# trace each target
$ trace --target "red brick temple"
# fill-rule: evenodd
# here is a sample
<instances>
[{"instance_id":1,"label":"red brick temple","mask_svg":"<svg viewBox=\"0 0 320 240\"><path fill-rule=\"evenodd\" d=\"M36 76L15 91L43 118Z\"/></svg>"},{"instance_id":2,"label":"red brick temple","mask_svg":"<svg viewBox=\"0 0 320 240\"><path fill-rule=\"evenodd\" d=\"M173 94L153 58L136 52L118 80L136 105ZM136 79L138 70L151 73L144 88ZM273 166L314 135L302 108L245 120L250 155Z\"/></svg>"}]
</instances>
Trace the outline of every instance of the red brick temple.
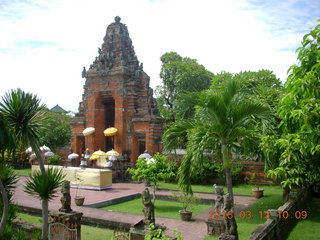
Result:
<instances>
[{"instance_id":1,"label":"red brick temple","mask_svg":"<svg viewBox=\"0 0 320 240\"><path fill-rule=\"evenodd\" d=\"M82 77L86 79L84 87L84 92L82 100L79 105L79 111L72 120L72 139L71 146L74 152L81 154L87 147L92 152L100 149L104 151L114 149L124 157L135 161L140 154L147 150L151 155L161 150L161 137L163 130L163 124L164 120L158 115L156 103L153 97L153 91L149 84L150 78L143 70L143 64L139 62L135 53L126 25L120 22L120 17L115 17L115 22L108 26L102 47L98 49L98 55L87 71L84 67ZM116 135L112 137L106 137L103 132L106 128L115 127L118 131ZM95 127L95 132L91 135L84 137L82 131L89 127Z\"/></svg>"}]
</instances>

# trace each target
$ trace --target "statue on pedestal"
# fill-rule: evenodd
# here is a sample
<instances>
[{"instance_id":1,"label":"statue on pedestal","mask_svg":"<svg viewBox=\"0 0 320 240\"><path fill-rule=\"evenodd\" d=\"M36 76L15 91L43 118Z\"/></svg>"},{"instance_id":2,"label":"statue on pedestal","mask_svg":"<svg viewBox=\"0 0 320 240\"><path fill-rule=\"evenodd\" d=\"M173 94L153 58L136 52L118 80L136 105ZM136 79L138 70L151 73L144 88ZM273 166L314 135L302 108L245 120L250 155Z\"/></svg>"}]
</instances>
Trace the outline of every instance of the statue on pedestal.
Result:
<instances>
[{"instance_id":1,"label":"statue on pedestal","mask_svg":"<svg viewBox=\"0 0 320 240\"><path fill-rule=\"evenodd\" d=\"M153 223L155 222L154 209L154 205L151 199L150 193L148 188L146 188L142 193L142 202L144 206L143 210L144 214L144 222L148 224Z\"/></svg>"},{"instance_id":2,"label":"statue on pedestal","mask_svg":"<svg viewBox=\"0 0 320 240\"><path fill-rule=\"evenodd\" d=\"M223 233L219 236L219 240L238 240L237 228L237 224L235 220L234 213L233 203L231 197L230 193L227 193L224 197L224 206L223 211L227 212L231 211L233 215L233 217L229 219L228 217L224 218L225 228L225 233Z\"/></svg>"},{"instance_id":3,"label":"statue on pedestal","mask_svg":"<svg viewBox=\"0 0 320 240\"><path fill-rule=\"evenodd\" d=\"M214 186L216 194L217 194L217 197L215 201L214 210L215 212L219 211L222 214L223 209L224 205L224 200L223 198L224 192L223 188L218 186L215 184Z\"/></svg>"},{"instance_id":4,"label":"statue on pedestal","mask_svg":"<svg viewBox=\"0 0 320 240\"><path fill-rule=\"evenodd\" d=\"M68 213L72 211L71 206L70 186L70 182L68 181L63 181L61 188L61 190L62 196L60 200L62 205L62 207L58 210L61 212L63 212Z\"/></svg>"}]
</instances>

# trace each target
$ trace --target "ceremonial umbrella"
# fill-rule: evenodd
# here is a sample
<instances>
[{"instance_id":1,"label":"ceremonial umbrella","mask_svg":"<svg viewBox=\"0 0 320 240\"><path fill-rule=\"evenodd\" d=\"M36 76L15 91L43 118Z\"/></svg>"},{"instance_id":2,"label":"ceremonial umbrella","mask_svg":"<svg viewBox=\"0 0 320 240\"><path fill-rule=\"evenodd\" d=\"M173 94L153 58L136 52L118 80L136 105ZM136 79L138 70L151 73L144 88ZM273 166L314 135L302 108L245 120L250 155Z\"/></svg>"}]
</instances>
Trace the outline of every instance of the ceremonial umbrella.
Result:
<instances>
[{"instance_id":1,"label":"ceremonial umbrella","mask_svg":"<svg viewBox=\"0 0 320 240\"><path fill-rule=\"evenodd\" d=\"M31 147L30 147L28 148L27 148L25 152L28 153L32 153L33 151Z\"/></svg>"},{"instance_id":2,"label":"ceremonial umbrella","mask_svg":"<svg viewBox=\"0 0 320 240\"><path fill-rule=\"evenodd\" d=\"M44 155L46 157L54 156L55 154L51 151L47 151L49 152L45 152Z\"/></svg>"},{"instance_id":3,"label":"ceremonial umbrella","mask_svg":"<svg viewBox=\"0 0 320 240\"><path fill-rule=\"evenodd\" d=\"M48 147L44 145L41 147L40 146L40 150L45 152L50 151L52 150Z\"/></svg>"},{"instance_id":4,"label":"ceremonial umbrella","mask_svg":"<svg viewBox=\"0 0 320 240\"><path fill-rule=\"evenodd\" d=\"M80 156L76 153L72 153L68 155L68 159L70 160L78 158Z\"/></svg>"},{"instance_id":5,"label":"ceremonial umbrella","mask_svg":"<svg viewBox=\"0 0 320 240\"><path fill-rule=\"evenodd\" d=\"M93 153L92 155L105 156L107 156L107 154L99 149L99 150Z\"/></svg>"},{"instance_id":6,"label":"ceremonial umbrella","mask_svg":"<svg viewBox=\"0 0 320 240\"><path fill-rule=\"evenodd\" d=\"M116 151L112 149L112 150L109 151L105 154L108 156L113 156L116 157L121 155Z\"/></svg>"},{"instance_id":7,"label":"ceremonial umbrella","mask_svg":"<svg viewBox=\"0 0 320 240\"><path fill-rule=\"evenodd\" d=\"M144 152L144 153L141 154L137 157L140 158L146 159L146 160L151 158L152 157L147 151L146 149Z\"/></svg>"},{"instance_id":8,"label":"ceremonial umbrella","mask_svg":"<svg viewBox=\"0 0 320 240\"><path fill-rule=\"evenodd\" d=\"M107 136L114 136L118 131L116 128L112 127L108 128L104 130L104 135Z\"/></svg>"},{"instance_id":9,"label":"ceremonial umbrella","mask_svg":"<svg viewBox=\"0 0 320 240\"><path fill-rule=\"evenodd\" d=\"M84 136L87 136L95 132L95 128L91 127L87 127L89 128L84 129L82 133L83 133Z\"/></svg>"}]
</instances>

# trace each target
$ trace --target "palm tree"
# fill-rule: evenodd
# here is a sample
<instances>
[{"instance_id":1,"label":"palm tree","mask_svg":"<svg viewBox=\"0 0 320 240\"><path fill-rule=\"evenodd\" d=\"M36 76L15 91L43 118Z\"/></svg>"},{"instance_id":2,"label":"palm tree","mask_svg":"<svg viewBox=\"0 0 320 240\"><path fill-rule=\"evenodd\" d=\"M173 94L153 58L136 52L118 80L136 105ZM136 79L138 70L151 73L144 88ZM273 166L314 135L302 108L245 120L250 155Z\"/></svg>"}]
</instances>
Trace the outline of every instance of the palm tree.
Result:
<instances>
[{"instance_id":1,"label":"palm tree","mask_svg":"<svg viewBox=\"0 0 320 240\"><path fill-rule=\"evenodd\" d=\"M61 184L65 175L62 174L62 170L56 169L48 168L45 176L40 171L36 171L33 175L30 174L29 178L26 183L25 188L25 192L29 194L37 197L41 199L42 205L42 212L48 212L48 202L55 197L55 193L57 192L57 189ZM44 213L42 217L43 226L48 226L48 214L44 215ZM46 239L48 234L47 232L44 234L42 234L42 239Z\"/></svg>"},{"instance_id":2,"label":"palm tree","mask_svg":"<svg viewBox=\"0 0 320 240\"><path fill-rule=\"evenodd\" d=\"M4 160L5 156L5 152L12 152L15 147L15 143L13 138L8 128L7 122L5 120L3 116L0 111L0 192L2 199L3 207L2 211L2 215L0 223L0 237L3 233L4 229L8 215L9 205L8 188L8 187L13 186L16 182L16 176L12 175L7 176L9 172ZM12 181L10 181L10 177Z\"/></svg>"},{"instance_id":3,"label":"palm tree","mask_svg":"<svg viewBox=\"0 0 320 240\"><path fill-rule=\"evenodd\" d=\"M39 136L39 131L42 127L42 123L46 111L46 107L37 97L37 96L30 93L26 93L20 89L16 89L9 92L5 94L2 98L2 102L0 102L0 112L4 118L7 123L7 129L12 135L17 145L15 146L21 149L28 147L26 146L31 146L37 157L39 164L42 176L45 177L46 173L44 166L44 162L41 153L40 149ZM42 229L42 239L47 239L48 233L48 200L44 199L42 202L42 215L44 219Z\"/></svg>"},{"instance_id":4,"label":"palm tree","mask_svg":"<svg viewBox=\"0 0 320 240\"><path fill-rule=\"evenodd\" d=\"M247 137L253 137L254 131L248 127L253 118L263 120L267 120L269 115L269 108L260 102L254 101L250 98L246 98L244 93L241 89L239 82L235 80L228 80L224 83L223 88L206 91L199 94L197 98L193 98L196 111L194 118L190 120L180 121L170 126L164 135L165 148L169 150L175 149L180 141L181 136L186 133L188 141L187 146L187 153L178 172L179 180L179 184L182 189L188 193L192 193L190 179L191 173L195 170L195 166L202 164L203 155L205 150L209 149L216 152L218 157L222 161L226 175L226 181L228 192L231 196L232 203L234 202L233 195L231 169L232 159L231 150L232 144Z\"/></svg>"}]
</instances>

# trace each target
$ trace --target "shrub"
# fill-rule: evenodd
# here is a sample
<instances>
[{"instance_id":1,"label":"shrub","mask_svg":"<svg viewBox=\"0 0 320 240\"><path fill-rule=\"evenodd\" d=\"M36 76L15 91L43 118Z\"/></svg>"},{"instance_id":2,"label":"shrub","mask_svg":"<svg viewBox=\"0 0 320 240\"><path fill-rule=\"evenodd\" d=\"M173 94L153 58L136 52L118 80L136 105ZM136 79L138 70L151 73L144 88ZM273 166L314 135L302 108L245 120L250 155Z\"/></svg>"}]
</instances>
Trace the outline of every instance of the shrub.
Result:
<instances>
[{"instance_id":1,"label":"shrub","mask_svg":"<svg viewBox=\"0 0 320 240\"><path fill-rule=\"evenodd\" d=\"M62 161L62 159L59 155L56 155L48 157L48 164L51 165L60 165Z\"/></svg>"}]
</instances>

